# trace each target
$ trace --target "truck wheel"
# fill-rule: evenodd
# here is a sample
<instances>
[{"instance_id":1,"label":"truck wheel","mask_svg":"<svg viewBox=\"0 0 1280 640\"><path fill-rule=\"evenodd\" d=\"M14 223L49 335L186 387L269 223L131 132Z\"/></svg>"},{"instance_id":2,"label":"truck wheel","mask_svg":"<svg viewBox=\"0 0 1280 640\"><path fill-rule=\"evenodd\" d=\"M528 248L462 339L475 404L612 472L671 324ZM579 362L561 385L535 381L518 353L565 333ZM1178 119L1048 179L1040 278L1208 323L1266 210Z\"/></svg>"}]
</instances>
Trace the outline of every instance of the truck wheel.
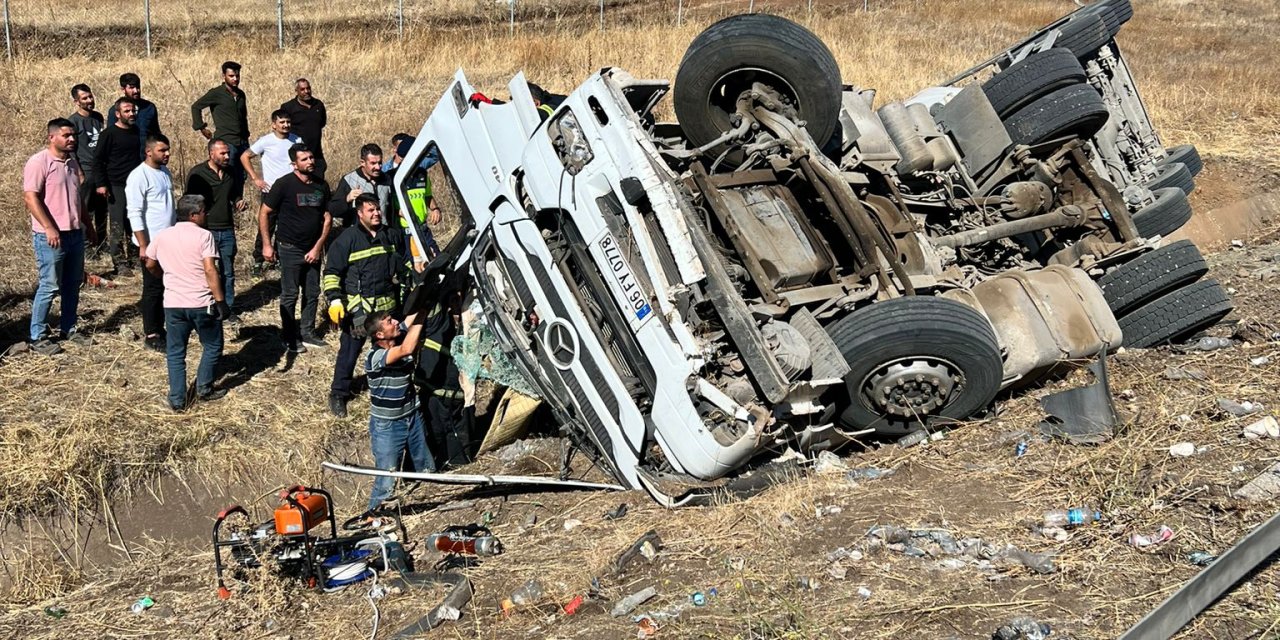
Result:
<instances>
[{"instance_id":1,"label":"truck wheel","mask_svg":"<svg viewBox=\"0 0 1280 640\"><path fill-rule=\"evenodd\" d=\"M1113 38L1117 35L1124 23L1132 18L1133 12L1130 0L1102 0L1089 5L1084 11L1089 11L1102 18L1109 34Z\"/></svg>"},{"instance_id":2,"label":"truck wheel","mask_svg":"<svg viewBox=\"0 0 1280 640\"><path fill-rule=\"evenodd\" d=\"M1103 17L1094 11L1083 10L1076 13L1065 23L1057 27L1059 34L1053 46L1069 49L1080 59L1092 57L1099 49L1111 40L1111 34Z\"/></svg>"},{"instance_id":3,"label":"truck wheel","mask_svg":"<svg viewBox=\"0 0 1280 640\"><path fill-rule=\"evenodd\" d=\"M1181 240L1146 253L1109 271L1099 279L1098 283L1111 310L1118 315L1166 293L1196 281L1208 272L1208 266L1198 249L1190 240Z\"/></svg>"},{"instance_id":4,"label":"truck wheel","mask_svg":"<svg viewBox=\"0 0 1280 640\"><path fill-rule=\"evenodd\" d=\"M820 145L830 139L838 123L842 88L839 68L832 54L818 37L800 25L780 17L766 14L746 14L729 17L711 25L693 40L680 63L675 82L674 109L678 120L691 144L699 146L714 140L731 128L729 117L734 113L737 96L757 82L767 85L780 93L795 106L811 137Z\"/></svg>"},{"instance_id":5,"label":"truck wheel","mask_svg":"<svg viewBox=\"0 0 1280 640\"><path fill-rule=\"evenodd\" d=\"M997 338L988 320L979 311L953 300L928 296L913 296L874 303L833 323L827 330L852 369L845 378L850 402L840 418L846 427L854 429L873 428L886 435L898 435L915 430L933 419L965 419L987 406L998 391L1003 377L1003 364Z\"/></svg>"},{"instance_id":6,"label":"truck wheel","mask_svg":"<svg viewBox=\"0 0 1280 640\"><path fill-rule=\"evenodd\" d=\"M1118 322L1123 334L1123 345L1129 348L1148 348L1185 338L1216 323L1232 311L1233 305L1227 293L1216 280L1208 279L1177 289L1149 302L1118 318Z\"/></svg>"},{"instance_id":7,"label":"truck wheel","mask_svg":"<svg viewBox=\"0 0 1280 640\"><path fill-rule=\"evenodd\" d=\"M1147 238L1167 235L1181 228L1190 218L1192 214L1191 206L1184 192L1175 186L1154 190L1156 201L1133 214L1132 218L1140 236Z\"/></svg>"},{"instance_id":8,"label":"truck wheel","mask_svg":"<svg viewBox=\"0 0 1280 640\"><path fill-rule=\"evenodd\" d=\"M1188 196L1194 191L1195 183L1191 173L1183 163L1168 163L1160 166L1160 173L1144 186L1153 191L1167 187L1176 187L1182 190Z\"/></svg>"},{"instance_id":9,"label":"truck wheel","mask_svg":"<svg viewBox=\"0 0 1280 640\"><path fill-rule=\"evenodd\" d=\"M1085 71L1071 51L1064 48L1054 48L1040 53L1033 54L1001 71L983 83L982 88L998 115L1003 118L1034 100L1063 87L1086 82Z\"/></svg>"},{"instance_id":10,"label":"truck wheel","mask_svg":"<svg viewBox=\"0 0 1280 640\"><path fill-rule=\"evenodd\" d=\"M1092 137L1108 119L1109 114L1100 94L1088 84L1075 84L1055 90L1029 103L1003 121L1014 144L1034 145L1057 138L1072 135L1087 139Z\"/></svg>"},{"instance_id":11,"label":"truck wheel","mask_svg":"<svg viewBox=\"0 0 1280 640\"><path fill-rule=\"evenodd\" d=\"M1163 165L1178 163L1184 164L1193 177L1198 175L1203 168L1203 162L1196 148L1192 145L1188 144L1179 145L1166 149L1167 157L1159 163Z\"/></svg>"}]
</instances>

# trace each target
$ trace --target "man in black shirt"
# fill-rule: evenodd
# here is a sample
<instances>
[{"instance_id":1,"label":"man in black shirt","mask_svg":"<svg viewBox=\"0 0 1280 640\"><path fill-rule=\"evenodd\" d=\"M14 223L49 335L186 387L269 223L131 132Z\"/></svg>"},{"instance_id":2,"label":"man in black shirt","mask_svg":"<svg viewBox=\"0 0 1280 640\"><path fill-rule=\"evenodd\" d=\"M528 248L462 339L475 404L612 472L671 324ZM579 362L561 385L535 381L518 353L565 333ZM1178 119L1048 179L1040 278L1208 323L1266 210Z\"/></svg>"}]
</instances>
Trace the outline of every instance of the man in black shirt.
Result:
<instances>
[{"instance_id":1,"label":"man in black shirt","mask_svg":"<svg viewBox=\"0 0 1280 640\"><path fill-rule=\"evenodd\" d=\"M245 92L239 88L241 65L233 61L225 61L221 67L223 83L213 88L192 104L191 111L194 130L199 132L208 140L218 139L226 142L231 148L231 170L237 181L238 186L243 187L245 177L240 157L248 147L250 138ZM203 112L207 107L214 125L214 131L210 131L203 116Z\"/></svg>"},{"instance_id":2,"label":"man in black shirt","mask_svg":"<svg viewBox=\"0 0 1280 640\"><path fill-rule=\"evenodd\" d=\"M313 96L310 82L305 78L299 78L295 83L296 98L284 102L279 108L289 114L292 122L292 132L297 134L312 150L315 160L315 175L321 179L325 178L327 167L322 142L323 130L327 125L327 113L325 105L321 100Z\"/></svg>"},{"instance_id":3,"label":"man in black shirt","mask_svg":"<svg viewBox=\"0 0 1280 640\"><path fill-rule=\"evenodd\" d=\"M263 199L257 222L263 239L263 257L269 262L279 261L281 290L280 303L283 340L290 353L304 353L307 346L322 347L326 344L314 333L320 287L321 255L332 222L326 206L331 194L328 184L314 176L314 156L306 144L296 144L289 149L289 155L294 171L277 179ZM273 212L277 213L277 247L273 240L268 221ZM294 317L300 287L303 291L303 305L301 323Z\"/></svg>"},{"instance_id":4,"label":"man in black shirt","mask_svg":"<svg viewBox=\"0 0 1280 640\"><path fill-rule=\"evenodd\" d=\"M162 134L158 118L158 111L155 104L141 96L141 82L138 74L129 72L121 75L119 81L122 97L128 98L134 102L136 114L134 123L138 130L139 146L139 164L145 159L145 143L148 136ZM109 127L115 125L117 116L114 109L108 112L106 124Z\"/></svg>"},{"instance_id":5,"label":"man in black shirt","mask_svg":"<svg viewBox=\"0 0 1280 640\"><path fill-rule=\"evenodd\" d=\"M76 105L76 111L67 118L73 123L77 142L75 156L85 175L81 183L79 196L81 218L96 240L90 250L96 255L106 243L108 210L107 198L96 192L92 172L100 135L105 125L103 116L95 110L95 96L86 84L77 84L71 88L71 96Z\"/></svg>"},{"instance_id":6,"label":"man in black shirt","mask_svg":"<svg viewBox=\"0 0 1280 640\"><path fill-rule=\"evenodd\" d=\"M132 235L126 212L125 186L129 175L141 162L141 144L135 124L137 109L134 99L123 97L117 100L114 110L116 117L114 124L106 127L100 134L92 168L94 187L97 194L107 199L110 224L108 246L117 275L124 276L132 275L132 264L136 257L126 238Z\"/></svg>"},{"instance_id":7,"label":"man in black shirt","mask_svg":"<svg viewBox=\"0 0 1280 640\"><path fill-rule=\"evenodd\" d=\"M219 271L228 307L234 310L234 290L235 280L234 263L237 251L234 223L234 213L244 209L245 203L240 194L235 191L235 181L229 170L230 160L230 147L223 140L212 140L207 144L208 160L192 167L187 178L185 194L203 196L207 215L205 227L212 233L219 255ZM224 320L235 323L235 315Z\"/></svg>"}]
</instances>

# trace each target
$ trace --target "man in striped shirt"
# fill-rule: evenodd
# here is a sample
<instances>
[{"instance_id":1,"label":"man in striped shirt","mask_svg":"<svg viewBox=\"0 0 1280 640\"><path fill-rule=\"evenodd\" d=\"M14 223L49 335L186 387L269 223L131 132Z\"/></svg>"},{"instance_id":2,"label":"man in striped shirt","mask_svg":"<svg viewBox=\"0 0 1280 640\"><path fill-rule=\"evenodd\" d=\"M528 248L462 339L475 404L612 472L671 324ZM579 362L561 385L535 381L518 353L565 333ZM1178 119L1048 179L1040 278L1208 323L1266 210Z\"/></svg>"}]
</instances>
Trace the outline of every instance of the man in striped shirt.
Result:
<instances>
[{"instance_id":1,"label":"man in striped shirt","mask_svg":"<svg viewBox=\"0 0 1280 640\"><path fill-rule=\"evenodd\" d=\"M377 469L396 470L407 452L415 470L419 472L434 472L436 467L425 441L424 428L416 392L412 380L415 367L413 355L419 345L423 326L416 316L407 317L408 329L384 310L370 314L365 324L366 333L373 341L373 346L366 357L365 364L371 404L369 427L371 447ZM395 479L388 477L377 477L374 483L367 510L372 511L390 496Z\"/></svg>"}]
</instances>

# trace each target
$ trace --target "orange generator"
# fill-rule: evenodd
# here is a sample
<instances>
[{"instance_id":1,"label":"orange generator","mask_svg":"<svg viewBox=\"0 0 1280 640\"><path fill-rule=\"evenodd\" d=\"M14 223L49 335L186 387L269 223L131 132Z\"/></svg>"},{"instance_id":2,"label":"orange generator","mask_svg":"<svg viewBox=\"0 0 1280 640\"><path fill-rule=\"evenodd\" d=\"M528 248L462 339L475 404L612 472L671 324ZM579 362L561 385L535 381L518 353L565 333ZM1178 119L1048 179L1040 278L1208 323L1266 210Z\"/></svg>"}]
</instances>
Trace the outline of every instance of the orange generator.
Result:
<instances>
[{"instance_id":1,"label":"orange generator","mask_svg":"<svg viewBox=\"0 0 1280 640\"><path fill-rule=\"evenodd\" d=\"M332 514L331 501L328 492L297 485L288 489L282 490L279 496L281 503L274 512L275 532L283 536L292 536L306 533L316 526L330 519Z\"/></svg>"}]
</instances>

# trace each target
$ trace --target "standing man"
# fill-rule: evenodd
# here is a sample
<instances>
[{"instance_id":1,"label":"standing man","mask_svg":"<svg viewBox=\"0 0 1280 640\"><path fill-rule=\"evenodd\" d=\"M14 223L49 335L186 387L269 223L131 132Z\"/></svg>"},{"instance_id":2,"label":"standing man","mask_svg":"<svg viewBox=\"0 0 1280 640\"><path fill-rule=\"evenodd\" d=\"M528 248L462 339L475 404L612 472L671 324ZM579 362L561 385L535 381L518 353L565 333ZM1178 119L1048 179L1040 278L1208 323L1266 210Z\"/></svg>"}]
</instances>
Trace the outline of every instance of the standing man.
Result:
<instances>
[{"instance_id":1,"label":"standing man","mask_svg":"<svg viewBox=\"0 0 1280 640\"><path fill-rule=\"evenodd\" d=\"M370 396L369 434L376 468L388 470L398 469L406 449L416 471L435 472L435 464L426 446L418 400L412 381L414 367L413 356L422 332L422 325L413 317L406 319L409 325L407 330L387 312L375 312L366 319L365 330L374 343L365 360ZM390 494L395 481L388 476L375 479L367 509L373 512Z\"/></svg>"},{"instance_id":2,"label":"standing man","mask_svg":"<svg viewBox=\"0 0 1280 640\"><path fill-rule=\"evenodd\" d=\"M363 194L369 194L377 200L379 209L383 219L389 220L394 200L392 183L388 176L382 172L382 149L376 144L370 143L362 146L359 151L360 164L356 169L346 174L338 181L329 205L329 211L334 221L335 233L340 233L343 229L353 227L356 222L356 211L354 204L357 197Z\"/></svg>"},{"instance_id":3,"label":"standing man","mask_svg":"<svg viewBox=\"0 0 1280 640\"><path fill-rule=\"evenodd\" d=\"M128 227L126 211L126 183L133 170L140 165L144 147L138 136L136 121L136 105L133 99L126 96L117 100L113 112L116 116L114 123L106 127L100 135L91 173L96 193L107 200L110 229L108 244L116 274L120 276L132 276L132 253L126 250Z\"/></svg>"},{"instance_id":4,"label":"standing man","mask_svg":"<svg viewBox=\"0 0 1280 640\"><path fill-rule=\"evenodd\" d=\"M245 209L245 202L234 190L235 182L230 172L230 147L222 140L212 140L207 144L208 160L193 167L189 172L184 193L203 197L206 217L204 226L212 235L219 257L218 264L222 288L227 306L234 311L235 270L233 265L238 252L234 225L234 213ZM224 318L227 322L236 322L233 311L230 317Z\"/></svg>"},{"instance_id":5,"label":"standing man","mask_svg":"<svg viewBox=\"0 0 1280 640\"><path fill-rule=\"evenodd\" d=\"M240 159L242 167L259 191L265 194L276 180L292 171L288 150L294 145L305 141L297 135L291 132L292 124L291 119L287 112L281 109L271 113L271 132L255 141ZM255 277L260 276L264 265L262 250L263 237L259 234L255 239L253 273ZM251 160L257 156L261 156L262 174L255 172ZM269 220L269 228L275 234L276 220L274 214ZM313 172L318 178L323 179L321 174Z\"/></svg>"},{"instance_id":6,"label":"standing man","mask_svg":"<svg viewBox=\"0 0 1280 640\"><path fill-rule=\"evenodd\" d=\"M32 240L38 272L38 282L33 302L29 333L32 350L44 355L52 355L62 351L60 347L49 340L47 320L55 293L62 296L60 327L63 337L85 345L90 340L76 332L79 290L83 278L85 241L80 208L80 187L82 171L73 155L76 149L75 127L68 119L59 118L47 122L47 148L33 155L25 164L23 174L23 195L26 206L31 215Z\"/></svg>"},{"instance_id":7,"label":"standing man","mask_svg":"<svg viewBox=\"0 0 1280 640\"><path fill-rule=\"evenodd\" d=\"M250 135L248 123L246 97L244 92L239 88L241 65L233 61L226 61L221 66L223 82L209 91L192 104L191 111L194 130L198 131L208 140L217 139L226 142L231 149L232 170L239 186L243 187L245 177L240 162L240 157L247 148ZM203 111L206 107L210 112L215 131L210 131L203 116Z\"/></svg>"},{"instance_id":8,"label":"standing man","mask_svg":"<svg viewBox=\"0 0 1280 640\"><path fill-rule=\"evenodd\" d=\"M280 303L282 335L287 350L292 353L305 353L307 346L324 347L325 343L314 333L320 286L321 255L330 227L330 215L324 207L330 196L328 184L314 176L314 157L305 144L296 144L288 150L294 171L278 179L264 197L258 218L259 230L263 239L263 256L269 262L279 261L281 272L281 290ZM278 213L278 250L274 245L268 219L274 213ZM295 315L300 287L304 293L301 326Z\"/></svg>"},{"instance_id":9,"label":"standing man","mask_svg":"<svg viewBox=\"0 0 1280 640\"><path fill-rule=\"evenodd\" d=\"M129 72L121 75L119 81L122 97L131 99L135 105L135 124L138 130L138 161L142 161L146 138L151 135L160 134L161 130L158 118L158 112L155 104L141 96L141 82L138 74ZM115 111L110 111L107 117L107 127L114 125L118 116Z\"/></svg>"},{"instance_id":10,"label":"standing man","mask_svg":"<svg viewBox=\"0 0 1280 640\"><path fill-rule=\"evenodd\" d=\"M312 149L315 159L315 175L321 179L325 179L327 167L322 144L323 130L327 125L327 111L323 102L313 96L311 85L306 78L299 78L295 83L296 98L286 101L279 107L291 117L293 130Z\"/></svg>"},{"instance_id":11,"label":"standing man","mask_svg":"<svg viewBox=\"0 0 1280 640\"><path fill-rule=\"evenodd\" d=\"M96 105L94 94L86 84L77 84L71 88L71 95L77 108L68 118L75 128L76 140L76 160L84 174L79 193L80 209L86 229L91 229L94 240L91 250L96 254L104 246L107 233L107 198L96 192L92 172L100 135L105 125L104 117L93 109Z\"/></svg>"},{"instance_id":12,"label":"standing man","mask_svg":"<svg viewBox=\"0 0 1280 640\"><path fill-rule=\"evenodd\" d=\"M188 341L192 330L196 332L203 348L196 381L196 396L202 401L216 400L226 396L226 390L212 386L223 347L223 322L230 314L230 307L224 299L219 275L215 262L218 255L212 235L205 229L206 215L201 196L185 195L178 201L175 225L157 234L147 248L147 270L163 280L163 301L167 333L166 356L169 382L168 403L173 412L181 412L187 408L186 354Z\"/></svg>"},{"instance_id":13,"label":"standing man","mask_svg":"<svg viewBox=\"0 0 1280 640\"><path fill-rule=\"evenodd\" d=\"M131 172L127 180L126 193L128 216L138 254L144 267L140 305L146 347L162 353L166 350L164 331L164 285L159 275L147 266L147 251L150 241L157 233L174 225L176 218L172 179L167 166L170 155L169 140L162 133L148 137L145 149L146 160Z\"/></svg>"},{"instance_id":14,"label":"standing man","mask_svg":"<svg viewBox=\"0 0 1280 640\"><path fill-rule=\"evenodd\" d=\"M393 170L388 175L388 180L394 184L396 172L403 170L411 172L405 181L405 191L415 225L424 244L425 255L414 255L414 263L424 263L439 253L439 249L429 225L436 225L442 220L442 214L438 204L434 201L431 181L428 174L428 169L439 161L438 148L433 145L428 148L416 168L402 166L404 158L408 155L417 138L405 134L398 134L403 136L398 143L393 160ZM408 218L397 213L400 228L408 228Z\"/></svg>"},{"instance_id":15,"label":"standing man","mask_svg":"<svg viewBox=\"0 0 1280 640\"><path fill-rule=\"evenodd\" d=\"M358 216L358 224L343 231L329 248L323 278L323 287L328 303L328 314L331 321L341 329L340 346L335 366L329 400L330 411L336 416L345 418L354 368L365 346L364 323L370 314L381 311L394 311L399 305L399 288L408 281L407 256L403 233L399 229L383 224L382 207L377 198L368 192L355 197L354 206Z\"/></svg>"}]
</instances>

